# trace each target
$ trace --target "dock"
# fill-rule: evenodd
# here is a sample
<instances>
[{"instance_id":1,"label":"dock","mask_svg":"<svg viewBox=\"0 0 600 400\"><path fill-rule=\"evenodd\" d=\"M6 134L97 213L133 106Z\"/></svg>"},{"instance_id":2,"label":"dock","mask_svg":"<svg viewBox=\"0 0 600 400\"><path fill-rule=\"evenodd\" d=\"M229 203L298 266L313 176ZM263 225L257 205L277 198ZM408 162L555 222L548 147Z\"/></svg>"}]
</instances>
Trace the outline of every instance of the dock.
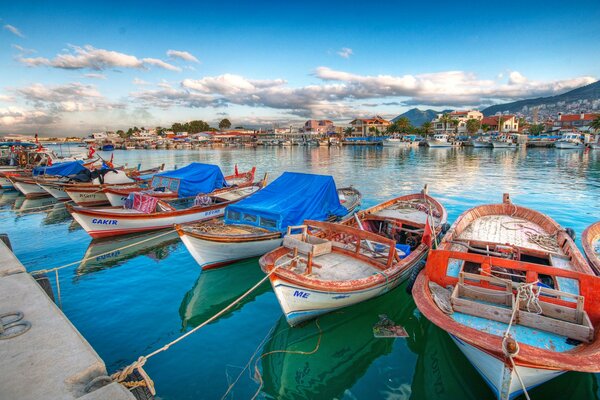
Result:
<instances>
[{"instance_id":1,"label":"dock","mask_svg":"<svg viewBox=\"0 0 600 400\"><path fill-rule=\"evenodd\" d=\"M109 380L105 364L95 351L25 268L4 242L0 241L0 315L18 312L22 313L21 326L30 328L15 337L6 337L20 330L13 328L5 330L5 339L0 332L0 379L1 397L7 399L62 399L97 400L101 399L124 400L134 400L135 396L120 384ZM9 321L18 318L13 315L0 319L5 327Z\"/></svg>"}]
</instances>

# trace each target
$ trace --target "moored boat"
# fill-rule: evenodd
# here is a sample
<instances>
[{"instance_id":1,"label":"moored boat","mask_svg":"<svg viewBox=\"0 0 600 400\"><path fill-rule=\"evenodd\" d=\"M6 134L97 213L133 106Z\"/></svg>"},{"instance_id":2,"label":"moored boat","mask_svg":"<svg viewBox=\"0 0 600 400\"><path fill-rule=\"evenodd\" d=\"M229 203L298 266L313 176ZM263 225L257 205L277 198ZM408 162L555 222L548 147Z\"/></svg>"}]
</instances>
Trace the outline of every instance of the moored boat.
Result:
<instances>
[{"instance_id":1,"label":"moored boat","mask_svg":"<svg viewBox=\"0 0 600 400\"><path fill-rule=\"evenodd\" d=\"M225 210L225 220L214 220L203 223L185 225L176 227L182 240L194 258L204 270L233 263L237 260L260 256L281 245L287 226L300 223L308 217L321 220L338 221L349 216L360 203L361 194L354 187L336 189L335 182L331 176L286 172L257 194Z\"/></svg>"},{"instance_id":2,"label":"moored boat","mask_svg":"<svg viewBox=\"0 0 600 400\"><path fill-rule=\"evenodd\" d=\"M449 136L446 134L436 134L432 137L434 138L428 139L426 140L426 144L430 147L452 147L453 145L451 141L450 143Z\"/></svg>"},{"instance_id":3,"label":"moored boat","mask_svg":"<svg viewBox=\"0 0 600 400\"><path fill-rule=\"evenodd\" d=\"M258 183L244 188L232 188L219 192L167 201L160 200L148 195L137 193L131 194L134 198L131 207L74 207L67 204L67 208L76 221L83 227L90 236L97 238L120 235L138 232L156 230L171 227L175 224L206 220L221 216L225 207L238 201L259 190L263 184Z\"/></svg>"},{"instance_id":4,"label":"moored boat","mask_svg":"<svg viewBox=\"0 0 600 400\"><path fill-rule=\"evenodd\" d=\"M557 149L584 149L585 145L581 138L581 133L574 131L565 131L560 133L562 134L561 138L555 141L554 144Z\"/></svg>"},{"instance_id":5,"label":"moored boat","mask_svg":"<svg viewBox=\"0 0 600 400\"><path fill-rule=\"evenodd\" d=\"M479 137L470 141L471 145L475 148L492 148L492 145L491 140L489 137L481 136Z\"/></svg>"},{"instance_id":6,"label":"moored boat","mask_svg":"<svg viewBox=\"0 0 600 400\"><path fill-rule=\"evenodd\" d=\"M506 194L503 203L475 207L462 214L443 239L438 249L430 252L425 270L420 273L413 288L413 296L421 313L440 328L448 332L457 345L482 376L499 399L510 399L569 370L600 373L600 344L593 333L600 321L600 298L597 294L600 282L577 248L569 233L550 218L536 211L515 205Z\"/></svg>"},{"instance_id":7,"label":"moored boat","mask_svg":"<svg viewBox=\"0 0 600 400\"><path fill-rule=\"evenodd\" d=\"M514 140L510 135L501 135L491 140L491 146L494 148L515 148L518 146L517 145Z\"/></svg>"},{"instance_id":8,"label":"moored boat","mask_svg":"<svg viewBox=\"0 0 600 400\"><path fill-rule=\"evenodd\" d=\"M581 239L584 252L591 266L596 274L600 276L600 221L593 224L584 230L583 234Z\"/></svg>"},{"instance_id":9,"label":"moored boat","mask_svg":"<svg viewBox=\"0 0 600 400\"><path fill-rule=\"evenodd\" d=\"M411 141L405 139L403 136L399 135L394 135L384 139L382 143L384 147L407 147L411 146Z\"/></svg>"}]
</instances>

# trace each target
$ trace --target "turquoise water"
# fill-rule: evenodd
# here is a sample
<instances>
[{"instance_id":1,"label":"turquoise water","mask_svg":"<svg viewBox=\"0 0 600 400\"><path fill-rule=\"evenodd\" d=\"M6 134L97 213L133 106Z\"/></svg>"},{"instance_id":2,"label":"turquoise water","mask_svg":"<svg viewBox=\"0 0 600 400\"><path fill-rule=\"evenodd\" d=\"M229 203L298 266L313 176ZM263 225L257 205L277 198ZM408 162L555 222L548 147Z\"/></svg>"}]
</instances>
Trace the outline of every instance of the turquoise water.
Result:
<instances>
[{"instance_id":1,"label":"turquoise water","mask_svg":"<svg viewBox=\"0 0 600 400\"><path fill-rule=\"evenodd\" d=\"M448 336L416 313L414 303L402 286L387 295L292 329L288 327L268 282L226 315L160 355L149 360L145 368L154 381L161 399L222 398L233 384L225 399L248 399L257 393L264 398L367 399L411 399L491 398L493 394ZM30 271L58 266L107 251L111 253L60 271L61 300L65 313L105 361L110 373L168 342L215 314L263 277L255 258L203 274L175 235L162 236L150 235L91 243L89 236L75 224L60 204L38 211L31 208L51 204L52 200L26 200L8 191L0 197L0 231L8 233L17 255ZM450 222L473 205L501 201L502 193L509 192L514 202L547 213L565 227L573 227L579 236L585 227L600 218L600 153L547 149L406 149L346 147L340 148L269 147L158 151L114 151L115 163L142 164L143 168L165 163L168 169L195 161L218 163L227 175L237 163L241 172L256 164L258 177L268 171L270 180L287 170L334 175L338 186L353 185L363 193L365 207L392 197L417 191L424 185L448 208ZM530 392L532 399L556 398L567 399L597 398L599 391L595 374L568 373ZM408 330L408 339L374 339L372 329L382 313ZM110 251L145 238L146 243L122 251Z\"/></svg>"}]
</instances>

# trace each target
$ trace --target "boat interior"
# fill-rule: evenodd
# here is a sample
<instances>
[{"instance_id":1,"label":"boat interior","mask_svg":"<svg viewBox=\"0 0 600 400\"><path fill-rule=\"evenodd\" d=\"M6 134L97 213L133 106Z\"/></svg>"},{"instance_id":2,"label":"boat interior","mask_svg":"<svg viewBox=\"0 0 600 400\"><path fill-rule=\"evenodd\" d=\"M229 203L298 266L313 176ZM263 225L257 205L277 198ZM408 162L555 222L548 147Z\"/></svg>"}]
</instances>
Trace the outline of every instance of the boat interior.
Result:
<instances>
[{"instance_id":1,"label":"boat interior","mask_svg":"<svg viewBox=\"0 0 600 400\"><path fill-rule=\"evenodd\" d=\"M363 230L327 223L311 221L309 226L318 229L319 236L308 234L308 226L289 227L283 242L283 246L288 252L276 260L275 266L282 266L296 274L313 279L328 281L344 281L361 279L376 275L385 276L384 271L392 266L397 259L393 241ZM292 233L299 230L301 233Z\"/></svg>"},{"instance_id":2,"label":"boat interior","mask_svg":"<svg viewBox=\"0 0 600 400\"><path fill-rule=\"evenodd\" d=\"M181 210L193 207L204 207L216 204L238 200L259 190L259 186L251 186L249 187L239 188L231 190L223 191L212 194L199 194L195 196L182 198L171 200L159 201L160 206L168 210Z\"/></svg>"},{"instance_id":3,"label":"boat interior","mask_svg":"<svg viewBox=\"0 0 600 400\"><path fill-rule=\"evenodd\" d=\"M594 327L586 310L585 298L586 290L582 290L582 283L576 274L567 271L563 274L553 274L551 268L473 254L444 251L435 251L429 255L432 262L440 263L441 269L447 265L446 271L454 270L459 266L457 275L449 274L437 284L430 280L429 287L433 299L437 306L456 322L482 332L502 337L508 329L511 322L510 334L513 340L542 349L557 352L568 351L583 343L591 343L594 339Z\"/></svg>"}]
</instances>

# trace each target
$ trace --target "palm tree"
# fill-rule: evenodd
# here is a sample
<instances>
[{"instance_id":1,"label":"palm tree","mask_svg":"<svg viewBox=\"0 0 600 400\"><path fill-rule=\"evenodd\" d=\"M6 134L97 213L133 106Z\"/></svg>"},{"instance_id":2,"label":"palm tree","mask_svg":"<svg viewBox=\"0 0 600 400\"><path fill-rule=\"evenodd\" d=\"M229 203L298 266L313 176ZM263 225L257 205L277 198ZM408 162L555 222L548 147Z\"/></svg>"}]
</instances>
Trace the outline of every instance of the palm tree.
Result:
<instances>
[{"instance_id":1,"label":"palm tree","mask_svg":"<svg viewBox=\"0 0 600 400\"><path fill-rule=\"evenodd\" d=\"M352 135L353 129L352 127L347 127L346 129L345 127L344 134L348 136Z\"/></svg>"},{"instance_id":2,"label":"palm tree","mask_svg":"<svg viewBox=\"0 0 600 400\"><path fill-rule=\"evenodd\" d=\"M451 119L450 122L454 129L454 134L457 135L458 133L458 128L460 121L456 119Z\"/></svg>"},{"instance_id":3,"label":"palm tree","mask_svg":"<svg viewBox=\"0 0 600 400\"><path fill-rule=\"evenodd\" d=\"M408 131L411 127L411 125L410 120L406 117L400 117L395 123L397 126L399 132L404 132Z\"/></svg>"},{"instance_id":4,"label":"palm tree","mask_svg":"<svg viewBox=\"0 0 600 400\"><path fill-rule=\"evenodd\" d=\"M444 125L444 133L448 132L447 131L448 124L452 121L452 117L449 114L445 113L439 118L439 121L443 123Z\"/></svg>"},{"instance_id":5,"label":"palm tree","mask_svg":"<svg viewBox=\"0 0 600 400\"><path fill-rule=\"evenodd\" d=\"M479 130L480 126L480 121L476 119L470 118L472 119L467 120L466 124L466 128L467 132L471 135L473 135Z\"/></svg>"},{"instance_id":6,"label":"palm tree","mask_svg":"<svg viewBox=\"0 0 600 400\"><path fill-rule=\"evenodd\" d=\"M590 128L597 132L600 130L600 114L595 117L595 118L590 124Z\"/></svg>"},{"instance_id":7,"label":"palm tree","mask_svg":"<svg viewBox=\"0 0 600 400\"><path fill-rule=\"evenodd\" d=\"M487 124L483 124L482 123L481 128L483 132L488 132L490 130L490 126Z\"/></svg>"},{"instance_id":8,"label":"palm tree","mask_svg":"<svg viewBox=\"0 0 600 400\"><path fill-rule=\"evenodd\" d=\"M421 127L426 136L427 135L430 133L432 127L432 123L427 121L421 125Z\"/></svg>"}]
</instances>

